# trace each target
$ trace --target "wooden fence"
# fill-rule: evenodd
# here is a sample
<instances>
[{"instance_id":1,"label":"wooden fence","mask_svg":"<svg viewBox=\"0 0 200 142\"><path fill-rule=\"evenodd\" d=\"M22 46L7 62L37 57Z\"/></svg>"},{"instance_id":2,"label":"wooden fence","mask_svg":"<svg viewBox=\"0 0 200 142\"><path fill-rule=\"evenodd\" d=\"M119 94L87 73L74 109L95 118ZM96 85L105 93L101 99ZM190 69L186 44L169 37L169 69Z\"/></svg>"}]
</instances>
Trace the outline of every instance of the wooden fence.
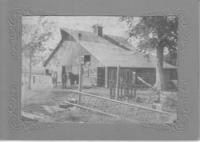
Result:
<instances>
[{"instance_id":1,"label":"wooden fence","mask_svg":"<svg viewBox=\"0 0 200 142\"><path fill-rule=\"evenodd\" d=\"M137 89L136 83L137 75L136 77L136 72L134 72L128 69L124 69L122 70L118 65L117 70L112 70L110 73L109 84L110 94L110 98L113 99L121 100L126 99L131 99L136 97L136 87Z\"/></svg>"}]
</instances>

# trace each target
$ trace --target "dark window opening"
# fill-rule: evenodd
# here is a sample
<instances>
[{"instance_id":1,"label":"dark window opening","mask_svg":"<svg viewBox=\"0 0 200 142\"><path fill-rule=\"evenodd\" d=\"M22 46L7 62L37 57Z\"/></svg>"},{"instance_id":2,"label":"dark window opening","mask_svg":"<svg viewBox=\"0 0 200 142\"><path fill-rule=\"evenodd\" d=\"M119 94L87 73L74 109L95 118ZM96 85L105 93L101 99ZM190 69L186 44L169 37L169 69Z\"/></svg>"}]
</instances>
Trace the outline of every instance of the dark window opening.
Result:
<instances>
[{"instance_id":1,"label":"dark window opening","mask_svg":"<svg viewBox=\"0 0 200 142\"><path fill-rule=\"evenodd\" d=\"M78 33L78 39L81 40L82 36L82 34L80 33Z\"/></svg>"},{"instance_id":2,"label":"dark window opening","mask_svg":"<svg viewBox=\"0 0 200 142\"><path fill-rule=\"evenodd\" d=\"M45 69L45 73L46 75L50 75L50 73L49 69Z\"/></svg>"},{"instance_id":3,"label":"dark window opening","mask_svg":"<svg viewBox=\"0 0 200 142\"><path fill-rule=\"evenodd\" d=\"M84 58L84 64L91 61L91 56L89 55L85 55Z\"/></svg>"}]
</instances>

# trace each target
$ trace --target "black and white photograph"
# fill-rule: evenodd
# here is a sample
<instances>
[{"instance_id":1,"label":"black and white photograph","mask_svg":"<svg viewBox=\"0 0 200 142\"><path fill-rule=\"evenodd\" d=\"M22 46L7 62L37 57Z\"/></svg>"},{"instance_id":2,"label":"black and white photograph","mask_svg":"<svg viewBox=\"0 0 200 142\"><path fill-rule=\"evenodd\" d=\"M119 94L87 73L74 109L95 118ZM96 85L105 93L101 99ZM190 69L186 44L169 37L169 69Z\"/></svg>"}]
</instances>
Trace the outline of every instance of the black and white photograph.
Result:
<instances>
[{"instance_id":1,"label":"black and white photograph","mask_svg":"<svg viewBox=\"0 0 200 142\"><path fill-rule=\"evenodd\" d=\"M31 120L42 122L63 123L127 123L138 123L163 124L176 122L177 116L177 101L178 86L177 88L178 75L177 71L178 67L177 59L178 55L178 17L175 15L168 15L164 16L145 16L141 17L121 16L22 16L22 47L21 89L22 93L21 100L21 114L24 121Z\"/></svg>"},{"instance_id":2,"label":"black and white photograph","mask_svg":"<svg viewBox=\"0 0 200 142\"><path fill-rule=\"evenodd\" d=\"M89 0L4 0L0 0L0 63L0 140L83 140L90 141L99 140L103 141L130 140L154 141L173 140L199 140L199 60L200 4L198 0Z\"/></svg>"}]
</instances>

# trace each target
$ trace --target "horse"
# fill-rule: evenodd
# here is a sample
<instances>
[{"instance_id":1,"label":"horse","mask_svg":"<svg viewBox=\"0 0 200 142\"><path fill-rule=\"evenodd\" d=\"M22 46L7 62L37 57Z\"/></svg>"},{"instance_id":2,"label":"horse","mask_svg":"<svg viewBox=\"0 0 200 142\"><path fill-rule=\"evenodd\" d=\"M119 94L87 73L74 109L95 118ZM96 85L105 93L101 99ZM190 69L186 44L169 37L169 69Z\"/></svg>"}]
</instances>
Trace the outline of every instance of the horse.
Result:
<instances>
[{"instance_id":1,"label":"horse","mask_svg":"<svg viewBox=\"0 0 200 142\"><path fill-rule=\"evenodd\" d=\"M79 82L79 75L78 74L74 74L71 72L67 73L69 74L69 78L70 82L71 85L75 85L75 83L78 84Z\"/></svg>"}]
</instances>

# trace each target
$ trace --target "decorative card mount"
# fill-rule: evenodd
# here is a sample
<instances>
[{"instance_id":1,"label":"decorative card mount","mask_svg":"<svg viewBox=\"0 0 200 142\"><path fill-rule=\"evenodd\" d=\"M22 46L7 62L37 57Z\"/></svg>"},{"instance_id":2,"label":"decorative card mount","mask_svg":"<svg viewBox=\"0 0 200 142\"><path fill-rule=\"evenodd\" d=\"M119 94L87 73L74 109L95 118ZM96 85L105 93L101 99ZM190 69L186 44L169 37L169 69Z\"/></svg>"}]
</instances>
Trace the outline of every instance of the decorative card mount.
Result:
<instances>
[{"instance_id":1,"label":"decorative card mount","mask_svg":"<svg viewBox=\"0 0 200 142\"><path fill-rule=\"evenodd\" d=\"M3 80L1 83L6 84L2 91L2 97L1 102L3 107L0 111L1 115L0 123L2 126L0 132L0 139L16 139L37 140L41 139L76 140L146 140L168 140L175 139L179 140L188 139L197 139L198 135L198 93L199 82L198 80L199 62L198 58L199 54L198 47L198 22L198 1L171 1L158 0L142 1L136 0L132 1L128 0L114 2L113 0L105 1L107 0L97 1L92 0L78 1L54 1L52 0L48 2L44 0L42 4L39 0L34 2L22 0L17 1L11 0L2 0L3 5L1 5L3 12L1 19L7 19L2 21L0 26L3 30L1 36L7 40L2 41L1 50L4 72L2 72ZM21 73L22 59L21 55L22 35L22 17L25 16L120 16L157 16L176 15L179 20L179 26L178 30L179 34L178 47L178 100L177 119L174 123L166 124L150 124L145 122L138 124L129 123L109 124L99 123L90 124L46 122L30 121L24 120L21 114Z\"/></svg>"}]
</instances>

